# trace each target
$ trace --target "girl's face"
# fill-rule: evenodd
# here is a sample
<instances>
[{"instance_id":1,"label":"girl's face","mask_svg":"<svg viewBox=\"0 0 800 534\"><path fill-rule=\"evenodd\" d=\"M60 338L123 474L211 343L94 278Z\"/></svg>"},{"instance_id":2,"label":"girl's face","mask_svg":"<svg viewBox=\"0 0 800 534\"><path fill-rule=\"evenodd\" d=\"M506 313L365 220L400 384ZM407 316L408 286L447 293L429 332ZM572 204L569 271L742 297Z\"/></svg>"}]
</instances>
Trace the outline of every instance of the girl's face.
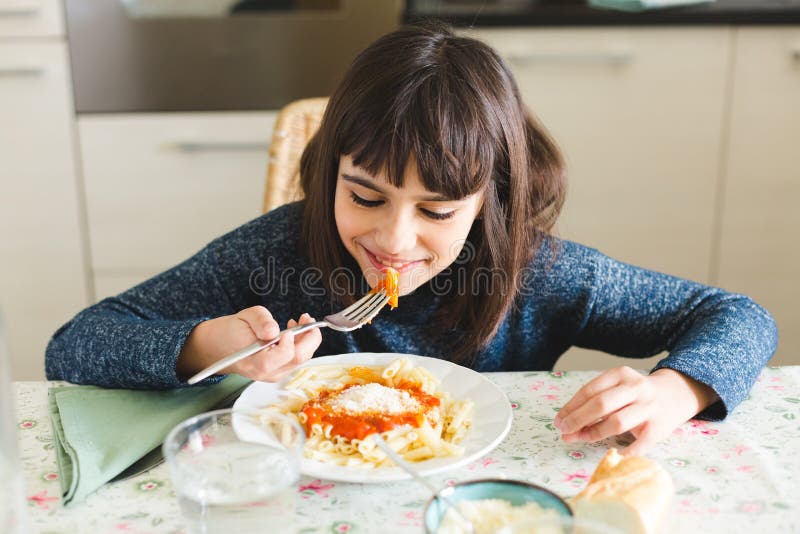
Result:
<instances>
[{"instance_id":1,"label":"girl's face","mask_svg":"<svg viewBox=\"0 0 800 534\"><path fill-rule=\"evenodd\" d=\"M483 198L482 192L459 199L448 199L424 189L412 157L406 167L402 189L392 186L384 174L372 175L365 170L354 165L351 156L344 155L340 158L335 197L335 217L338 233L347 250L358 263L370 287L374 287L382 278L387 267L392 267L400 273L400 295L408 294L446 268L456 259L480 210Z\"/></svg>"}]
</instances>

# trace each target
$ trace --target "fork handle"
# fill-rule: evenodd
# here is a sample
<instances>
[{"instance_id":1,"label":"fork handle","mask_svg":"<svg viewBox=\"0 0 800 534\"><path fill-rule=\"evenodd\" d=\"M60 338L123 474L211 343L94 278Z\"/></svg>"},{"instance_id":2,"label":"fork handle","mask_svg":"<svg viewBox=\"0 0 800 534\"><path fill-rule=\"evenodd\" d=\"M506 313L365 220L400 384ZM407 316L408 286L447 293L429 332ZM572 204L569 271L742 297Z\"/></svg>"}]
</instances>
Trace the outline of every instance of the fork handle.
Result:
<instances>
[{"instance_id":1,"label":"fork handle","mask_svg":"<svg viewBox=\"0 0 800 534\"><path fill-rule=\"evenodd\" d=\"M206 378L239 361L277 343L287 332L292 332L296 335L316 327L328 326L328 323L324 321L313 321L315 322L299 325L285 329L280 332L277 337L269 341L258 341L218 361L194 375L187 380L188 384L192 385Z\"/></svg>"}]
</instances>

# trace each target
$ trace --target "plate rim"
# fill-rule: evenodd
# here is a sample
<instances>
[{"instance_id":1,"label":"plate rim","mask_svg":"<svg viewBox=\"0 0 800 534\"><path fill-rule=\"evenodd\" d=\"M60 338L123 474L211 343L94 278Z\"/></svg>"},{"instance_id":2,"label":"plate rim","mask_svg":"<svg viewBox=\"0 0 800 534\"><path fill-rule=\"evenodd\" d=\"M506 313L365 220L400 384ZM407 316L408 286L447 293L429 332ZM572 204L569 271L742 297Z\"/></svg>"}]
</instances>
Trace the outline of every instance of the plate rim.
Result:
<instances>
[{"instance_id":1,"label":"plate rim","mask_svg":"<svg viewBox=\"0 0 800 534\"><path fill-rule=\"evenodd\" d=\"M314 357L296 368L292 373L301 368L337 362L331 360L346 360L365 356L390 359L406 357L418 362L433 362L437 365L455 369L475 375L484 387L489 386L504 402L505 420L501 431L472 454L454 458L452 462L418 470L422 476L429 476L460 467L484 456L493 450L503 442L510 431L513 420L513 413L507 396L497 385L482 374L472 369L441 358L404 353L384 352L353 352ZM371 484L408 480L413 477L398 467L382 468L386 470L366 469L355 470L341 466L325 464L305 457L301 461L300 471L302 475L332 481ZM278 391L288 378L276 383L255 381L246 387L234 404L233 409L243 409L252 410L258 408L246 405L246 394L267 385ZM425 461L414 465L424 465ZM364 365L374 365L369 363Z\"/></svg>"}]
</instances>

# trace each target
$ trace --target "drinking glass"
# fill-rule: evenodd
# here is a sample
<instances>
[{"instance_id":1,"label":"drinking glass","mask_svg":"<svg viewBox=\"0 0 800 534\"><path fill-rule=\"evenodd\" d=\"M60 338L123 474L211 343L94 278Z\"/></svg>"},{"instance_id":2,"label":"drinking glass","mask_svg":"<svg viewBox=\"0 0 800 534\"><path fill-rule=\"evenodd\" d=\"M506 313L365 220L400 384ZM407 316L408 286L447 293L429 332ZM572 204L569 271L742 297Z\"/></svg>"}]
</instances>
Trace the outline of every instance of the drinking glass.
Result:
<instances>
[{"instance_id":1,"label":"drinking glass","mask_svg":"<svg viewBox=\"0 0 800 534\"><path fill-rule=\"evenodd\" d=\"M268 529L270 533L292 532L301 460L305 441L304 431L294 420L282 414L267 411L261 412L227 409L204 413L181 422L169 434L164 442L163 449L182 514L190 533L205 534L240 532L259 532Z\"/></svg>"}]
</instances>

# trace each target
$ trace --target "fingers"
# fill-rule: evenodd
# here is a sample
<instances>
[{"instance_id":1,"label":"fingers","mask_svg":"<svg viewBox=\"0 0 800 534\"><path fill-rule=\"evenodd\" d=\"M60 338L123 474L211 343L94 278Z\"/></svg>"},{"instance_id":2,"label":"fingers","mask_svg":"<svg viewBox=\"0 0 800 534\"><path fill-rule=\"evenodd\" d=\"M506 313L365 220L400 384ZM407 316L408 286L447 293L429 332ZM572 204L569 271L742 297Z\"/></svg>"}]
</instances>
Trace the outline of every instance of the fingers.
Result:
<instances>
[{"instance_id":1,"label":"fingers","mask_svg":"<svg viewBox=\"0 0 800 534\"><path fill-rule=\"evenodd\" d=\"M560 431L565 434L575 433L587 427L597 427L600 420L604 423L610 420L618 420L617 413L636 399L636 391L631 387L614 387L595 396L579 407L561 421ZM610 427L612 423L607 423L604 428Z\"/></svg>"},{"instance_id":2,"label":"fingers","mask_svg":"<svg viewBox=\"0 0 800 534\"><path fill-rule=\"evenodd\" d=\"M606 417L631 402L630 392L625 393L625 388L617 389L621 384L641 380L641 375L632 369L625 367L618 367L604 372L583 386L559 411L554 421L554 425L565 434L573 433Z\"/></svg>"},{"instance_id":3,"label":"fingers","mask_svg":"<svg viewBox=\"0 0 800 534\"><path fill-rule=\"evenodd\" d=\"M298 364L302 363L309 360L321 343L322 339L322 335L319 328L313 328L301 334L295 338L295 347L298 357ZM310 324L316 320L306 313L300 317L299 325Z\"/></svg>"},{"instance_id":4,"label":"fingers","mask_svg":"<svg viewBox=\"0 0 800 534\"><path fill-rule=\"evenodd\" d=\"M593 424L582 427L576 431L571 433L566 433L561 437L568 443L579 441L594 442L622 434L637 427L645 422L649 412L649 407L641 404L629 404L599 421Z\"/></svg>"},{"instance_id":5,"label":"fingers","mask_svg":"<svg viewBox=\"0 0 800 534\"><path fill-rule=\"evenodd\" d=\"M294 337L293 348L293 357L287 361L280 367L276 367L269 377L271 381L279 380L298 366L311 358L314 352L321 342L321 334L318 327ZM299 324L307 324L315 321L307 314L302 315ZM295 320L291 320L287 323L287 327L290 328L298 324Z\"/></svg>"},{"instance_id":6,"label":"fingers","mask_svg":"<svg viewBox=\"0 0 800 534\"><path fill-rule=\"evenodd\" d=\"M274 319L271 313L263 306L254 306L243 310L235 315L236 317L248 324L256 337L261 340L268 341L273 339L279 335L280 331L280 326Z\"/></svg>"},{"instance_id":7,"label":"fingers","mask_svg":"<svg viewBox=\"0 0 800 534\"><path fill-rule=\"evenodd\" d=\"M278 343L260 352L257 362L265 373L264 377L269 377L278 369L291 362L295 358L294 341L294 333L290 332L285 332L281 337Z\"/></svg>"},{"instance_id":8,"label":"fingers","mask_svg":"<svg viewBox=\"0 0 800 534\"><path fill-rule=\"evenodd\" d=\"M249 376L261 381L275 382L281 379L298 366L312 357L314 352L321 342L321 334L318 327L298 335L291 332L284 333L277 344L259 354L255 363L259 369ZM307 314L302 315L299 323L292 319L287 322L287 328L291 328L299 324L308 324L315 321Z\"/></svg>"},{"instance_id":9,"label":"fingers","mask_svg":"<svg viewBox=\"0 0 800 534\"><path fill-rule=\"evenodd\" d=\"M562 427L563 421L569 417L576 409L585 404L586 401L598 394L615 386L619 383L619 377L613 370L604 372L580 388L578 392L560 409L554 421L555 426L563 431Z\"/></svg>"},{"instance_id":10,"label":"fingers","mask_svg":"<svg viewBox=\"0 0 800 534\"><path fill-rule=\"evenodd\" d=\"M680 399L676 399L675 390L671 383L663 381L656 375L645 376L626 366L605 372L585 385L562 409L554 422L562 432L562 439L566 442L584 441L594 442L631 432L635 437L635 441L622 451L627 455L642 455L686 419L685 410L681 409Z\"/></svg>"},{"instance_id":11,"label":"fingers","mask_svg":"<svg viewBox=\"0 0 800 534\"><path fill-rule=\"evenodd\" d=\"M650 450L660 438L653 425L645 423L636 428L634 432L636 439L632 444L622 450L621 454L628 456L641 456Z\"/></svg>"}]
</instances>

